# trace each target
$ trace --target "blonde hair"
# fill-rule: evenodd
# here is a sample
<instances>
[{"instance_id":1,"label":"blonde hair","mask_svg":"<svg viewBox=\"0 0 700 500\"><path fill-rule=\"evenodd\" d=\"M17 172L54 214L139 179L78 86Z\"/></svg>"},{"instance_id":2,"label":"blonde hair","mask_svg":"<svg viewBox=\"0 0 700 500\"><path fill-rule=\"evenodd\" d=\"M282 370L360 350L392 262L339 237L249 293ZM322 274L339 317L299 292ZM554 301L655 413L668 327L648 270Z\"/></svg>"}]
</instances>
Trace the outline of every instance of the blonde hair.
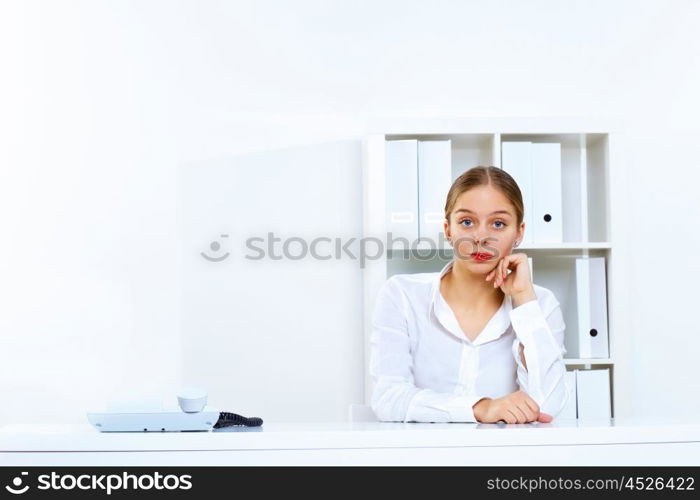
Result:
<instances>
[{"instance_id":1,"label":"blonde hair","mask_svg":"<svg viewBox=\"0 0 700 500\"><path fill-rule=\"evenodd\" d=\"M492 166L478 166L470 169L461 174L453 183L448 192L445 207L445 217L449 224L451 214L458 198L461 194L473 188L481 186L491 186L500 191L510 202L515 210L515 213L518 227L522 222L524 217L524 206L521 191L517 184L510 174L499 168Z\"/></svg>"}]
</instances>

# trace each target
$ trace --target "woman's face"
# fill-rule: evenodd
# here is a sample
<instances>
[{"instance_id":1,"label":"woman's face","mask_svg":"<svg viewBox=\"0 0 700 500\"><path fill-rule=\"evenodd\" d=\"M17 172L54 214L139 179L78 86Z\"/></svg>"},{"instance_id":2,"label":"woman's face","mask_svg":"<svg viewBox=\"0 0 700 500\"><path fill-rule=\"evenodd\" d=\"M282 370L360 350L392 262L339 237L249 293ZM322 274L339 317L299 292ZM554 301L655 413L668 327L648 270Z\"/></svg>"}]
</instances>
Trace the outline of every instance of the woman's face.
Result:
<instances>
[{"instance_id":1,"label":"woman's face","mask_svg":"<svg viewBox=\"0 0 700 500\"><path fill-rule=\"evenodd\" d=\"M454 249L455 257L461 260L476 273L489 273L495 266L499 260L512 252L514 243L522 240L525 224L521 223L520 227L516 227L516 217L514 208L507 198L498 190L490 186L480 186L462 193L457 200L448 220L444 222L444 230Z\"/></svg>"}]
</instances>

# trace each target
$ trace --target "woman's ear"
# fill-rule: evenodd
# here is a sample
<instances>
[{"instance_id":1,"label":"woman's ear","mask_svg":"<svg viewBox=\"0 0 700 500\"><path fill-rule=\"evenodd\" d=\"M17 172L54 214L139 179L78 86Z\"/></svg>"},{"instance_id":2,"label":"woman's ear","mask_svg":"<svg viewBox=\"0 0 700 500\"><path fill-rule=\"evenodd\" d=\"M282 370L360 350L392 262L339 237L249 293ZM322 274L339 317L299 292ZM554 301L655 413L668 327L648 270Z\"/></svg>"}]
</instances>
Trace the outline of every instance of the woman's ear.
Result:
<instances>
[{"instance_id":1,"label":"woman's ear","mask_svg":"<svg viewBox=\"0 0 700 500\"><path fill-rule=\"evenodd\" d=\"M443 230L447 241L451 243L451 239L452 237L449 225L449 223L448 219L444 219L443 224Z\"/></svg>"},{"instance_id":2,"label":"woman's ear","mask_svg":"<svg viewBox=\"0 0 700 500\"><path fill-rule=\"evenodd\" d=\"M516 239L514 243L514 247L518 245L523 241L524 237L525 228L525 224L526 223L522 222L516 236Z\"/></svg>"}]
</instances>

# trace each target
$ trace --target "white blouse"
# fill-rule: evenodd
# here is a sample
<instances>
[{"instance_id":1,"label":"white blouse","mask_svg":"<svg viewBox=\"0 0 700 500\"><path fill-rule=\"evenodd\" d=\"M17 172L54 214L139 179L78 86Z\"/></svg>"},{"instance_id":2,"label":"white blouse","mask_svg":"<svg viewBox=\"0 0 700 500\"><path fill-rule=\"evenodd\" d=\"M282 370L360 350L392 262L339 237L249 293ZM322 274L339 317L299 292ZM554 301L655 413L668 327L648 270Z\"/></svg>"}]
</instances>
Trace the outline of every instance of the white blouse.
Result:
<instances>
[{"instance_id":1,"label":"white blouse","mask_svg":"<svg viewBox=\"0 0 700 500\"><path fill-rule=\"evenodd\" d=\"M379 420L410 422L477 422L471 407L483 397L499 398L521 389L539 405L541 411L556 417L567 403L572 391L566 381L564 335L565 327L559 302L549 289L533 284L537 300L532 300L512 309L512 298L506 294L501 306L472 343L461 329L454 313L440 293L440 278L452 269L453 259L440 272L392 275L384 284L378 295L372 320L370 373L375 383L370 405ZM519 356L519 343L524 345L525 368Z\"/></svg>"}]
</instances>

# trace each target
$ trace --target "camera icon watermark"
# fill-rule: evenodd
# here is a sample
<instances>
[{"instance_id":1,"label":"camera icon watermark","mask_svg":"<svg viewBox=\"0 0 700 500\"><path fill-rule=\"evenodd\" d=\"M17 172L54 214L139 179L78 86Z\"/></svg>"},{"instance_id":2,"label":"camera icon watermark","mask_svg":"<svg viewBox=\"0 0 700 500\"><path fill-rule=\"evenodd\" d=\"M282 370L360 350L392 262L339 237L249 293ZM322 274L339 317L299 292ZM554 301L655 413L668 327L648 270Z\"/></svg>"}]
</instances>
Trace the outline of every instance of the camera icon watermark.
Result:
<instances>
[{"instance_id":1,"label":"camera icon watermark","mask_svg":"<svg viewBox=\"0 0 700 500\"><path fill-rule=\"evenodd\" d=\"M211 262L222 262L230 256L230 252L222 250L222 246L220 242L215 240L209 243L209 247L207 252L203 251L199 253L203 258ZM226 239L230 236L227 234L221 234L219 238ZM213 253L215 255L210 255L209 252Z\"/></svg>"},{"instance_id":2,"label":"camera icon watermark","mask_svg":"<svg viewBox=\"0 0 700 500\"><path fill-rule=\"evenodd\" d=\"M12 481L12 486L8 485L5 486L5 489L9 492L16 495L23 494L29 490L29 485L22 486L23 480L23 476L27 476L29 472L21 472L21 476L16 476Z\"/></svg>"}]
</instances>

